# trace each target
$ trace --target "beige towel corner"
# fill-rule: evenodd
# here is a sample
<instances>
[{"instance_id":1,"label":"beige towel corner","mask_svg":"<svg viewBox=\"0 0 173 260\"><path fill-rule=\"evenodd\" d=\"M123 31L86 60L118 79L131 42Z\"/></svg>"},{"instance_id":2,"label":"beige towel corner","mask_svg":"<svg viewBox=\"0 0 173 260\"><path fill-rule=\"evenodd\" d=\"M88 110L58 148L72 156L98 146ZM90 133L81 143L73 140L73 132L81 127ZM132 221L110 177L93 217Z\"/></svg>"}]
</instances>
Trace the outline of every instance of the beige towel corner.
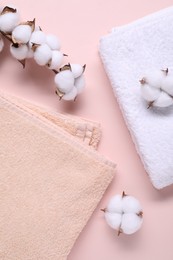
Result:
<instances>
[{"instance_id":1,"label":"beige towel corner","mask_svg":"<svg viewBox=\"0 0 173 260\"><path fill-rule=\"evenodd\" d=\"M69 116L65 116L58 114L45 111L41 108L32 106L31 104L17 101L13 98L9 98L1 94L0 97L0 212L0 259L5 260L65 260L67 257L74 243L96 207L113 177L115 170L115 164L105 159L101 156L91 146L96 148L100 137L99 126L88 121Z\"/></svg>"}]
</instances>

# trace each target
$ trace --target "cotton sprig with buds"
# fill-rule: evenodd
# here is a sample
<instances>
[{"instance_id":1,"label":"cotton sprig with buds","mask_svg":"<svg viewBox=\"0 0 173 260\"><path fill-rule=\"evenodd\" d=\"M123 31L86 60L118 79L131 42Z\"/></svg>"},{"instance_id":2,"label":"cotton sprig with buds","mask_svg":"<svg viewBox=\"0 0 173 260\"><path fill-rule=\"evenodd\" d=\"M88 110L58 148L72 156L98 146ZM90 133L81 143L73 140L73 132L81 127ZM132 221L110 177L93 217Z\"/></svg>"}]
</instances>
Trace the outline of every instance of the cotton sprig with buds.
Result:
<instances>
[{"instance_id":1,"label":"cotton sprig with buds","mask_svg":"<svg viewBox=\"0 0 173 260\"><path fill-rule=\"evenodd\" d=\"M123 191L122 195L117 195L111 198L106 208L101 210L105 213L105 219L108 225L112 228L116 230L117 230L119 236L121 233L128 234L132 234L139 230L142 224L143 220L143 214L141 206L138 200L132 196L126 195Z\"/></svg>"},{"instance_id":2,"label":"cotton sprig with buds","mask_svg":"<svg viewBox=\"0 0 173 260\"><path fill-rule=\"evenodd\" d=\"M59 97L59 99L70 100L75 100L78 94L82 92L85 86L85 83L83 74L85 70L85 64L84 66L77 64L69 64L63 65L64 56L68 56L60 51L61 45L59 39L54 35L50 34L46 34L42 31L40 27L36 26L34 18L32 21L20 22L20 18L18 10L12 6L6 6L0 9L0 52L3 51L4 43L3 36L11 42L10 49L11 55L16 58L25 68L26 60L33 57L37 64L41 66L45 66L56 74L55 77L56 90L55 92Z\"/></svg>"},{"instance_id":3,"label":"cotton sprig with buds","mask_svg":"<svg viewBox=\"0 0 173 260\"><path fill-rule=\"evenodd\" d=\"M145 76L140 80L141 86L141 93L143 97L147 102L148 104L148 108L153 107L167 107L173 105L173 73L168 68L160 70L158 69L151 70L145 74Z\"/></svg>"},{"instance_id":4,"label":"cotton sprig with buds","mask_svg":"<svg viewBox=\"0 0 173 260\"><path fill-rule=\"evenodd\" d=\"M55 83L57 86L57 93L59 97L65 100L75 100L75 99L79 93L80 94L83 91L85 84L83 73L85 69L85 65L83 66L82 66L78 64L67 64L69 65L65 65L62 69L61 67L60 72L57 73L55 77Z\"/></svg>"}]
</instances>

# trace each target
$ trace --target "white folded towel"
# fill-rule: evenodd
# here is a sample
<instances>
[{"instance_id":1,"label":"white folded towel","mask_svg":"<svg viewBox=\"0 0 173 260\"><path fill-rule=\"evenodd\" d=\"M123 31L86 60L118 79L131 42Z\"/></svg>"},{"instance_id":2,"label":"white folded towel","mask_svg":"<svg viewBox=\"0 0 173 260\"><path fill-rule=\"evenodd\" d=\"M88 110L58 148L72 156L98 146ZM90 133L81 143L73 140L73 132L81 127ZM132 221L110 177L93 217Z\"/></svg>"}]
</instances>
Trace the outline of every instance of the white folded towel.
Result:
<instances>
[{"instance_id":1,"label":"white folded towel","mask_svg":"<svg viewBox=\"0 0 173 260\"><path fill-rule=\"evenodd\" d=\"M139 80L148 68L165 68L173 67L173 6L141 19L125 26L114 28L110 34L101 38L100 45L100 53L104 66L113 88L114 93L117 98L129 130L145 168L155 188L160 189L173 183L173 107L165 109L147 108L145 101L141 98Z\"/></svg>"}]
</instances>

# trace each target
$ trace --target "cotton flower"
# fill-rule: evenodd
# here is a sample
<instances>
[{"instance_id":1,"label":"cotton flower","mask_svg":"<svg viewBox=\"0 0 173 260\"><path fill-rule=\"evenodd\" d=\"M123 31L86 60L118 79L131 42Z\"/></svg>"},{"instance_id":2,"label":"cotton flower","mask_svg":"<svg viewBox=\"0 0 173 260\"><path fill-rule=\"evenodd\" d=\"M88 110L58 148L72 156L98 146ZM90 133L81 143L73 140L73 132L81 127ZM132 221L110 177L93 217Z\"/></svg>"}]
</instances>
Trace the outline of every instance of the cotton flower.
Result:
<instances>
[{"instance_id":1,"label":"cotton flower","mask_svg":"<svg viewBox=\"0 0 173 260\"><path fill-rule=\"evenodd\" d=\"M10 51L13 57L17 59L18 60L22 60L26 59L26 58L28 54L28 47L27 45L11 44L10 47Z\"/></svg>"},{"instance_id":2,"label":"cotton flower","mask_svg":"<svg viewBox=\"0 0 173 260\"><path fill-rule=\"evenodd\" d=\"M19 14L16 8L8 6L4 7L0 14L0 31L7 33L11 33L14 28L18 25L20 18Z\"/></svg>"},{"instance_id":3,"label":"cotton flower","mask_svg":"<svg viewBox=\"0 0 173 260\"><path fill-rule=\"evenodd\" d=\"M78 94L82 93L82 90L83 92L85 86L85 82L83 74L85 70L86 66L86 65L83 66L79 64L70 64L71 70L73 74L75 79L74 86L76 87L77 91Z\"/></svg>"},{"instance_id":4,"label":"cotton flower","mask_svg":"<svg viewBox=\"0 0 173 260\"><path fill-rule=\"evenodd\" d=\"M58 40L58 36L57 38L56 36L52 34L48 34L47 36L46 34L46 41L47 45L52 49L50 50L59 50L61 46L60 43L59 38Z\"/></svg>"},{"instance_id":5,"label":"cotton flower","mask_svg":"<svg viewBox=\"0 0 173 260\"><path fill-rule=\"evenodd\" d=\"M43 44L41 45L40 45L36 46L38 45L33 46L34 50L34 58L37 64L41 65L39 66L44 66L48 64L52 57L52 52L50 48L47 44Z\"/></svg>"},{"instance_id":6,"label":"cotton flower","mask_svg":"<svg viewBox=\"0 0 173 260\"><path fill-rule=\"evenodd\" d=\"M85 66L82 66L78 64L68 64L64 66L63 66L56 75L55 78L55 82L58 91L56 93L59 95L60 99L69 100L75 100L78 94L80 94L83 90L85 86L85 82L84 78L83 73L85 69Z\"/></svg>"},{"instance_id":7,"label":"cotton flower","mask_svg":"<svg viewBox=\"0 0 173 260\"><path fill-rule=\"evenodd\" d=\"M38 29L36 29L31 35L29 42L29 44L30 48L31 48L33 44L41 45L42 44L46 43L46 34L42 31Z\"/></svg>"},{"instance_id":8,"label":"cotton flower","mask_svg":"<svg viewBox=\"0 0 173 260\"><path fill-rule=\"evenodd\" d=\"M144 87L141 87L141 91L143 98L149 102L153 102L152 101L157 99L160 95L160 89L156 88L153 87L147 84L146 83Z\"/></svg>"},{"instance_id":9,"label":"cotton flower","mask_svg":"<svg viewBox=\"0 0 173 260\"><path fill-rule=\"evenodd\" d=\"M143 214L141 206L138 200L132 196L128 196L123 191L123 194L112 197L108 204L107 208L101 210L105 212L105 218L108 225L112 228L118 231L118 236L120 233L131 234L132 234L139 230L142 224L143 220Z\"/></svg>"},{"instance_id":10,"label":"cotton flower","mask_svg":"<svg viewBox=\"0 0 173 260\"><path fill-rule=\"evenodd\" d=\"M53 50L52 53L52 57L49 63L48 64L48 68L51 69L58 69L62 63L63 59L63 55L60 51L56 50Z\"/></svg>"},{"instance_id":11,"label":"cotton flower","mask_svg":"<svg viewBox=\"0 0 173 260\"><path fill-rule=\"evenodd\" d=\"M78 93L77 94L77 90L75 86L73 86L73 87L70 92L69 92L64 95L63 95L62 99L68 101L75 100L76 97Z\"/></svg>"},{"instance_id":12,"label":"cotton flower","mask_svg":"<svg viewBox=\"0 0 173 260\"><path fill-rule=\"evenodd\" d=\"M81 75L77 78L75 80L74 86L76 87L77 91L78 94L82 93L85 87L85 80L83 74Z\"/></svg>"},{"instance_id":13,"label":"cotton flower","mask_svg":"<svg viewBox=\"0 0 173 260\"><path fill-rule=\"evenodd\" d=\"M1 53L4 47L4 42L2 38L0 36L0 51Z\"/></svg>"},{"instance_id":14,"label":"cotton flower","mask_svg":"<svg viewBox=\"0 0 173 260\"><path fill-rule=\"evenodd\" d=\"M56 84L59 91L65 94L69 93L73 88L74 86L74 78L73 73L69 70L62 70L64 71L60 71L57 75L56 73L55 80L55 84Z\"/></svg>"},{"instance_id":15,"label":"cotton flower","mask_svg":"<svg viewBox=\"0 0 173 260\"><path fill-rule=\"evenodd\" d=\"M72 74L73 72L74 78L77 78L82 75L83 71L84 71L84 67L82 65L78 64L71 64L70 63Z\"/></svg>"},{"instance_id":16,"label":"cotton flower","mask_svg":"<svg viewBox=\"0 0 173 260\"><path fill-rule=\"evenodd\" d=\"M14 43L27 43L29 41L31 34L32 30L31 32L31 27L28 25L19 25L16 27L15 28L12 33L12 38Z\"/></svg>"},{"instance_id":17,"label":"cotton flower","mask_svg":"<svg viewBox=\"0 0 173 260\"><path fill-rule=\"evenodd\" d=\"M151 70L145 74L145 76L140 80L141 86L141 93L143 97L148 103L148 107L167 107L171 105L173 105L173 75L168 69L162 70L158 70L154 69L156 70Z\"/></svg>"},{"instance_id":18,"label":"cotton flower","mask_svg":"<svg viewBox=\"0 0 173 260\"><path fill-rule=\"evenodd\" d=\"M147 82L150 85L155 88L158 88L159 89L161 85L162 80L163 80L166 75L167 74L163 71L158 69L152 69L148 70L144 76L144 78Z\"/></svg>"},{"instance_id":19,"label":"cotton flower","mask_svg":"<svg viewBox=\"0 0 173 260\"><path fill-rule=\"evenodd\" d=\"M25 44L29 42L33 29L34 31L35 25L35 20L27 22L25 24L21 24L17 26L16 26L12 32L12 39L14 43Z\"/></svg>"}]
</instances>

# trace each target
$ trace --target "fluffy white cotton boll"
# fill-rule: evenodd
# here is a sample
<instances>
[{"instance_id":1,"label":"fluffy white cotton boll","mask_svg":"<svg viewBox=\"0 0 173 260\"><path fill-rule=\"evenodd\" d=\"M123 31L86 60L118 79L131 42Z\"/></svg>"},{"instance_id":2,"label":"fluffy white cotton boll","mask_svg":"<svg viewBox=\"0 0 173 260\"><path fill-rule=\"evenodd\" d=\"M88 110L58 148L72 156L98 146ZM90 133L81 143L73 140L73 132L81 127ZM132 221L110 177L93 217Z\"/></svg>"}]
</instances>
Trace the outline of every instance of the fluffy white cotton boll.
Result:
<instances>
[{"instance_id":1,"label":"fluffy white cotton boll","mask_svg":"<svg viewBox=\"0 0 173 260\"><path fill-rule=\"evenodd\" d=\"M136 232L141 226L143 219L143 214L141 206L138 200L132 196L128 196L123 191L122 195L117 195L111 198L106 208L101 210L105 212L105 219L108 225L112 228L117 230L118 231L118 235L121 233L131 234Z\"/></svg>"},{"instance_id":2,"label":"fluffy white cotton boll","mask_svg":"<svg viewBox=\"0 0 173 260\"><path fill-rule=\"evenodd\" d=\"M63 93L67 93L71 91L73 89L74 85L74 78L73 73L69 70L66 70L62 71L57 74L56 73L55 80L55 84L56 84L58 89ZM77 90L76 91L77 93Z\"/></svg>"},{"instance_id":3,"label":"fluffy white cotton boll","mask_svg":"<svg viewBox=\"0 0 173 260\"><path fill-rule=\"evenodd\" d=\"M124 196L122 201L123 211L125 213L137 213L137 214L142 211L142 208L138 200L132 196Z\"/></svg>"},{"instance_id":4,"label":"fluffy white cotton boll","mask_svg":"<svg viewBox=\"0 0 173 260\"><path fill-rule=\"evenodd\" d=\"M56 50L52 51L52 58L50 62L48 67L50 68L48 69L55 69L59 68L62 63L63 59L63 55L60 51Z\"/></svg>"},{"instance_id":5,"label":"fluffy white cotton boll","mask_svg":"<svg viewBox=\"0 0 173 260\"><path fill-rule=\"evenodd\" d=\"M15 27L19 24L20 18L19 13L17 11L14 13L10 12L2 14L0 17L0 30L6 33L11 33Z\"/></svg>"},{"instance_id":6,"label":"fluffy white cotton boll","mask_svg":"<svg viewBox=\"0 0 173 260\"><path fill-rule=\"evenodd\" d=\"M10 49L10 53L11 51L12 56L18 60L23 60L27 57L28 51L28 46L26 45L20 45L18 48L14 47L11 43Z\"/></svg>"},{"instance_id":7,"label":"fluffy white cotton boll","mask_svg":"<svg viewBox=\"0 0 173 260\"><path fill-rule=\"evenodd\" d=\"M22 43L28 43L30 39L32 31L32 30L31 26L27 25L20 25L16 26L12 32L12 36L13 42Z\"/></svg>"},{"instance_id":8,"label":"fluffy white cotton boll","mask_svg":"<svg viewBox=\"0 0 173 260\"><path fill-rule=\"evenodd\" d=\"M49 34L47 35L46 36L46 42L51 49L52 50L59 50L61 46L60 43L59 39L54 35L53 34Z\"/></svg>"},{"instance_id":9,"label":"fluffy white cotton boll","mask_svg":"<svg viewBox=\"0 0 173 260\"><path fill-rule=\"evenodd\" d=\"M123 214L122 219L121 226L121 230L122 228L123 233L128 234L132 234L139 230L142 224L143 220L141 217L136 215L137 214L129 213L125 213L127 214Z\"/></svg>"},{"instance_id":10,"label":"fluffy white cotton boll","mask_svg":"<svg viewBox=\"0 0 173 260\"><path fill-rule=\"evenodd\" d=\"M173 72L172 68L168 69L169 68L162 70L152 70L147 74L140 80L141 86L141 93L144 99L149 102L149 106L148 108L152 106L159 107L167 107L173 104Z\"/></svg>"},{"instance_id":11,"label":"fluffy white cotton boll","mask_svg":"<svg viewBox=\"0 0 173 260\"><path fill-rule=\"evenodd\" d=\"M81 76L75 79L75 86L77 89L78 94L82 93L82 92L85 87L85 80L83 74Z\"/></svg>"},{"instance_id":12,"label":"fluffy white cotton boll","mask_svg":"<svg viewBox=\"0 0 173 260\"><path fill-rule=\"evenodd\" d=\"M166 92L170 95L173 96L173 76L168 74L162 82L162 90Z\"/></svg>"},{"instance_id":13,"label":"fluffy white cotton boll","mask_svg":"<svg viewBox=\"0 0 173 260\"><path fill-rule=\"evenodd\" d=\"M165 78L166 74L166 73L159 69L151 69L151 70L145 73L144 78L146 79L146 83L153 87L158 88L160 88L162 83L162 80Z\"/></svg>"},{"instance_id":14,"label":"fluffy white cotton boll","mask_svg":"<svg viewBox=\"0 0 173 260\"><path fill-rule=\"evenodd\" d=\"M65 94L62 98L63 100L70 101L74 101L77 95L77 90L74 86L71 91Z\"/></svg>"},{"instance_id":15,"label":"fluffy white cotton boll","mask_svg":"<svg viewBox=\"0 0 173 260\"><path fill-rule=\"evenodd\" d=\"M82 74L84 70L83 66L82 66L79 64L70 64L72 73L74 74L74 78L77 78L82 75Z\"/></svg>"},{"instance_id":16,"label":"fluffy white cotton boll","mask_svg":"<svg viewBox=\"0 0 173 260\"><path fill-rule=\"evenodd\" d=\"M107 211L111 213L122 213L123 208L122 203L122 195L115 195L117 196L113 196L109 202L107 207Z\"/></svg>"},{"instance_id":17,"label":"fluffy white cotton boll","mask_svg":"<svg viewBox=\"0 0 173 260\"><path fill-rule=\"evenodd\" d=\"M40 30L35 30L31 35L29 42L30 49L32 47L33 43L36 44L41 44L39 45L46 43L46 34L44 33Z\"/></svg>"},{"instance_id":18,"label":"fluffy white cotton boll","mask_svg":"<svg viewBox=\"0 0 173 260\"><path fill-rule=\"evenodd\" d=\"M144 99L149 102L153 101L158 98L160 94L160 90L157 88L155 88L147 84L143 84L145 85L141 85L141 93Z\"/></svg>"},{"instance_id":19,"label":"fluffy white cotton boll","mask_svg":"<svg viewBox=\"0 0 173 260\"><path fill-rule=\"evenodd\" d=\"M35 51L34 54L34 58L37 64L41 66L43 66L47 64L48 64L52 57L52 52L48 45L47 44L43 44L39 46L38 46Z\"/></svg>"},{"instance_id":20,"label":"fluffy white cotton boll","mask_svg":"<svg viewBox=\"0 0 173 260\"><path fill-rule=\"evenodd\" d=\"M121 223L122 217L120 213L114 213L114 214L109 212L105 212L105 217L106 221L110 227L114 229L119 230Z\"/></svg>"},{"instance_id":21,"label":"fluffy white cotton boll","mask_svg":"<svg viewBox=\"0 0 173 260\"><path fill-rule=\"evenodd\" d=\"M166 93L162 91L160 94L160 96L154 101L153 106L158 107L167 107L173 104L173 98L171 97Z\"/></svg>"},{"instance_id":22,"label":"fluffy white cotton boll","mask_svg":"<svg viewBox=\"0 0 173 260\"><path fill-rule=\"evenodd\" d=\"M4 42L2 38L0 36L0 52L3 50L4 46Z\"/></svg>"}]
</instances>

